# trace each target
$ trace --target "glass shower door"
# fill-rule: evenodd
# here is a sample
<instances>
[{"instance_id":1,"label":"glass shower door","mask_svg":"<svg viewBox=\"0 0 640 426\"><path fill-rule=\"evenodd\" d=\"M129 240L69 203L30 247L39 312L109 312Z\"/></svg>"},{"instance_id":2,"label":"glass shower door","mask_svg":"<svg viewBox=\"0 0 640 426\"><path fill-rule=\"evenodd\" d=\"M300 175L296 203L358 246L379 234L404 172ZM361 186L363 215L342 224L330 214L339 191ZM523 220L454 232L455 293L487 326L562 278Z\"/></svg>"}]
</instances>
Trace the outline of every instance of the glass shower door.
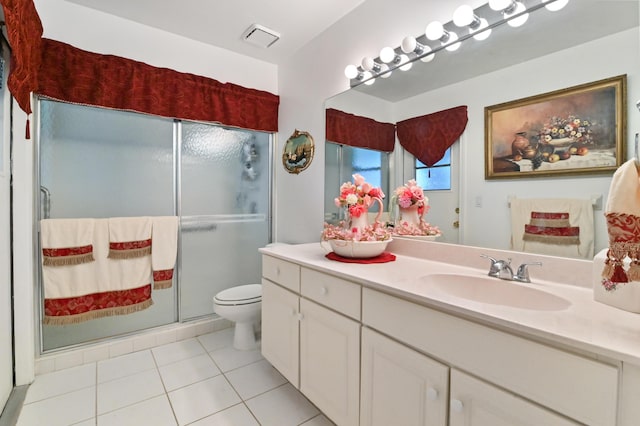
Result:
<instances>
[{"instance_id":1,"label":"glass shower door","mask_svg":"<svg viewBox=\"0 0 640 426\"><path fill-rule=\"evenodd\" d=\"M213 297L221 290L243 284L260 283L261 263L258 248L265 246L270 240L270 164L271 138L269 134L196 123L181 123L180 162L181 166L180 199L181 232L180 311L182 320L213 314Z\"/></svg>"},{"instance_id":2,"label":"glass shower door","mask_svg":"<svg viewBox=\"0 0 640 426\"><path fill-rule=\"evenodd\" d=\"M173 132L173 121L145 115L42 100L40 104L39 172L42 191L40 218L98 218L132 216L169 216L175 214ZM104 318L71 325L42 325L43 351L172 323L177 320L176 285L170 289L153 291L153 304L150 308L131 314Z\"/></svg>"}]
</instances>

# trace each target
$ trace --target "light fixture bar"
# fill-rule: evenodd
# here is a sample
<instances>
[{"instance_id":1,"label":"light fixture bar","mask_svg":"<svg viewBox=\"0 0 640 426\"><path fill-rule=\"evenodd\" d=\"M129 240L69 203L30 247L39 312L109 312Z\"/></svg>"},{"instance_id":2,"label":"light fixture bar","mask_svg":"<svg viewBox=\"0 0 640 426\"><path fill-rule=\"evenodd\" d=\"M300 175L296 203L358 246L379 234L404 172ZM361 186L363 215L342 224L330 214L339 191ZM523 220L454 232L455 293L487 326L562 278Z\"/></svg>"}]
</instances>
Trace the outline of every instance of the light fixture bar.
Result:
<instances>
[{"instance_id":1,"label":"light fixture bar","mask_svg":"<svg viewBox=\"0 0 640 426\"><path fill-rule=\"evenodd\" d=\"M420 47L415 49L411 57L407 56L412 52L405 52L408 60L403 61L401 57L394 48L387 48L393 52L393 60L386 62L379 57L372 60L376 63L382 63L387 66L382 68L378 73L374 72L368 72L365 80L365 70L358 66L358 75L354 78L350 78L350 87L356 87L380 76L388 77L393 71L403 66L405 67L417 60L428 62L438 53L456 44L461 43L477 35L480 32L466 32L466 33L454 39L450 39L440 43L434 47L417 42ZM488 24L482 31L490 31L508 22L524 15L532 13L538 10L549 6L557 2L564 3L568 0L537 0L536 4L529 5L521 12L515 13L507 18L501 13L502 18ZM454 21L450 21L442 25L446 34L451 32L445 27L452 27ZM473 10L475 16L477 10L489 4L486 4ZM523 3L526 0L518 0ZM404 52L402 48L399 49Z\"/></svg>"}]
</instances>

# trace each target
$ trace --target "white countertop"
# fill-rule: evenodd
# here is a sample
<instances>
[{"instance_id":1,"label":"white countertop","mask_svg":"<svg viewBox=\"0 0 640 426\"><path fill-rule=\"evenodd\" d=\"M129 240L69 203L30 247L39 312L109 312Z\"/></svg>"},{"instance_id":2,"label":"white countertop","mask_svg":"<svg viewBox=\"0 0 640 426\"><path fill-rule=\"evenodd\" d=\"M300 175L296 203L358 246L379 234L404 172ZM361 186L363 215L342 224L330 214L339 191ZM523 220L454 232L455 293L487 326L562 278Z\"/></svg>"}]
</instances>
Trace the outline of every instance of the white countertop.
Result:
<instances>
[{"instance_id":1,"label":"white countertop","mask_svg":"<svg viewBox=\"0 0 640 426\"><path fill-rule=\"evenodd\" d=\"M293 245L279 245L260 249L261 253L296 262L306 267L333 274L361 284L366 287L382 291L430 307L523 335L588 353L640 365L640 314L632 313L594 301L591 282L565 284L536 278L536 270L531 267L532 284L506 282L511 285L528 287L553 294L569 302L559 310L535 310L484 303L453 296L430 286L425 285L419 278L429 274L450 273L473 275L486 279L489 264L486 259L478 259L481 252L497 257L501 254L519 256L521 261L545 259L542 268L562 268L563 272L559 276L575 276L586 282L593 262L560 259L510 252L426 242L399 243L396 239L388 249L396 255L396 261L380 264L359 264L334 261L325 258L329 250L316 243ZM469 263L470 267L428 259L429 253L441 253L449 251L462 262ZM407 255L408 250L418 254Z\"/></svg>"}]
</instances>

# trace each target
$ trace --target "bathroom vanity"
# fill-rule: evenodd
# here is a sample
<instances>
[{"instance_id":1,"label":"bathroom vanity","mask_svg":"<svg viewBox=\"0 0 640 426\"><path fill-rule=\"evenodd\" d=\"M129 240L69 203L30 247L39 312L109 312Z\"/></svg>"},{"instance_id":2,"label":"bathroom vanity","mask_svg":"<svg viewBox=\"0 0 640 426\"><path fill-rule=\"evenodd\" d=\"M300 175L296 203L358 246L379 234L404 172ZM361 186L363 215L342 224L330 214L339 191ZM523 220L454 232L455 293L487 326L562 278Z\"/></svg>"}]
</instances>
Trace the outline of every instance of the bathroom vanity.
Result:
<instances>
[{"instance_id":1,"label":"bathroom vanity","mask_svg":"<svg viewBox=\"0 0 640 426\"><path fill-rule=\"evenodd\" d=\"M396 255L396 261L382 264L357 264L332 261L326 258L327 251L319 243L263 248L262 355L330 419L339 425L520 425L637 425L640 414L640 316L592 301L592 262L428 242L395 239L387 249ZM502 259L513 257L514 264L541 261L544 265L531 270L532 284L505 281L487 276L489 264L482 254Z\"/></svg>"}]
</instances>

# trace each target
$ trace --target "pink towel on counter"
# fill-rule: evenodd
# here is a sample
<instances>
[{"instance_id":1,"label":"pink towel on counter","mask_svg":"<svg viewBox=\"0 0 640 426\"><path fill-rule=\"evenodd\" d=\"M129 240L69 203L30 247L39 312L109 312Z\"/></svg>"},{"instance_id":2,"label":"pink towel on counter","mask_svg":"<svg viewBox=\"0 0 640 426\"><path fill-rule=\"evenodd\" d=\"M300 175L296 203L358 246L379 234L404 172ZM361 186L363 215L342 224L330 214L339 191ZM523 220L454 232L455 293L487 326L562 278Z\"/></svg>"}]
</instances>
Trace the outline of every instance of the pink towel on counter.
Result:
<instances>
[{"instance_id":1,"label":"pink towel on counter","mask_svg":"<svg viewBox=\"0 0 640 426\"><path fill-rule=\"evenodd\" d=\"M638 167L635 160L628 160L614 174L610 187L605 214L609 239L609 246L602 274L603 280L602 285L608 290L613 290L618 284L633 281L640 281L640 181ZM630 261L627 268L625 264L625 260Z\"/></svg>"},{"instance_id":2,"label":"pink towel on counter","mask_svg":"<svg viewBox=\"0 0 640 426\"><path fill-rule=\"evenodd\" d=\"M173 276L177 253L178 217L176 216L151 217L152 225L152 254L153 286L154 290L159 289L166 289L172 287Z\"/></svg>"}]
</instances>

